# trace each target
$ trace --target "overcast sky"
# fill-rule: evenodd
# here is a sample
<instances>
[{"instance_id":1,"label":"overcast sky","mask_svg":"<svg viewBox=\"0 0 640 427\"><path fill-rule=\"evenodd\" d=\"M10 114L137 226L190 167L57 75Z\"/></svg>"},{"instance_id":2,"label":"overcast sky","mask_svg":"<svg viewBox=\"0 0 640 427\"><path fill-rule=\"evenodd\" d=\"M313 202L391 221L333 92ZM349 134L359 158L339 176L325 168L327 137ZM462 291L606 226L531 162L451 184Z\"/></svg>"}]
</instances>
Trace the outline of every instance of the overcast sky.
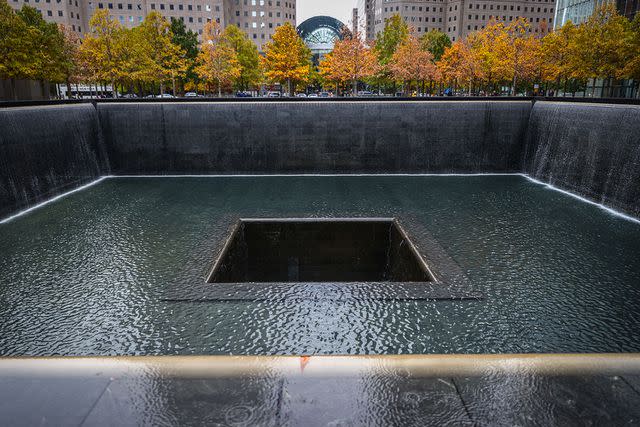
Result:
<instances>
[{"instance_id":1,"label":"overcast sky","mask_svg":"<svg viewBox=\"0 0 640 427\"><path fill-rule=\"evenodd\" d=\"M355 0L297 0L297 23L298 25L310 17L318 15L326 15L331 16L339 20L348 26L350 26L351 14L356 2Z\"/></svg>"}]
</instances>

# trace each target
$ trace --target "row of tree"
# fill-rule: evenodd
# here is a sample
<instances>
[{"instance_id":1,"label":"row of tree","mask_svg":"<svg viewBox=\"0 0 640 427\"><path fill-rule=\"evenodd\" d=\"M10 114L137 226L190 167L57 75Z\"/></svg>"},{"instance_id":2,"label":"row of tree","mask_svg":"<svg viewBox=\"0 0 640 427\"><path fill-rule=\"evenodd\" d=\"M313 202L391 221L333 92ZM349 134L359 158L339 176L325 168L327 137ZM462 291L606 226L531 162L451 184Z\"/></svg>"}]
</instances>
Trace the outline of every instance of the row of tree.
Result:
<instances>
[{"instance_id":1,"label":"row of tree","mask_svg":"<svg viewBox=\"0 0 640 427\"><path fill-rule=\"evenodd\" d=\"M410 27L397 15L389 19L374 41L368 44L358 35L345 31L343 39L336 42L334 50L321 61L318 67L313 65L310 52L291 24L279 26L261 56L246 33L234 26L223 29L215 22L206 23L200 44L197 34L187 30L181 20L168 21L156 12L150 13L139 26L129 29L122 26L104 10L97 11L90 21L90 32L82 39L68 28L45 22L37 10L26 6L16 13L4 1L0 1L0 79L27 79L70 84L91 82L111 85L115 97L117 90L133 93L163 93L168 85L173 92L196 91L222 92L233 89L244 91L266 84L280 84L291 93L310 85L335 87L356 92L360 81L383 90L396 90L398 83L407 91L436 92L445 87L476 93L500 93L507 87L512 94L530 89L536 84L567 92L596 79L640 79L640 15L632 22L619 15L614 6L608 4L598 8L584 24L577 26L569 22L557 31L546 34L531 32L527 21L521 18L509 23L495 21L464 39L452 43L444 33L433 30L417 38Z\"/></svg>"},{"instance_id":2,"label":"row of tree","mask_svg":"<svg viewBox=\"0 0 640 427\"><path fill-rule=\"evenodd\" d=\"M26 5L16 13L4 0L0 2L0 78L10 80L15 98L15 81L21 79L65 83L70 94L72 84L91 82L102 87L111 86L113 97L119 91L133 93L164 93L166 85L170 85L173 92L217 90L218 94L233 87L239 90L247 90L266 81L299 81L310 69L309 51L296 34L295 28L288 24L278 30L265 57L260 56L255 45L244 32L232 25L223 30L216 22L206 23L200 44L196 33L187 30L181 20L168 21L156 12L150 13L139 26L129 29L121 25L104 10L97 11L90 20L90 31L81 39L77 33L64 26L46 22L37 10Z\"/></svg>"},{"instance_id":3,"label":"row of tree","mask_svg":"<svg viewBox=\"0 0 640 427\"><path fill-rule=\"evenodd\" d=\"M437 31L432 31L417 39L399 16L392 17L372 45L368 46L358 37L348 38L337 43L335 49L320 65L320 71L327 79L341 83L349 82L356 89L358 80L377 85L402 83L405 90L420 89L424 92L434 92L436 83L455 89L462 88L470 93L500 93L506 87L513 96L521 90L533 89L534 85L543 85L545 89L565 92L583 88L589 80L594 86L597 79L640 79L640 14L633 22L620 15L611 3L598 7L586 22L578 26L569 22L558 30L544 35L530 31L530 25L524 17L508 23L494 21L481 30L473 33L464 39L451 43L446 35Z\"/></svg>"}]
</instances>

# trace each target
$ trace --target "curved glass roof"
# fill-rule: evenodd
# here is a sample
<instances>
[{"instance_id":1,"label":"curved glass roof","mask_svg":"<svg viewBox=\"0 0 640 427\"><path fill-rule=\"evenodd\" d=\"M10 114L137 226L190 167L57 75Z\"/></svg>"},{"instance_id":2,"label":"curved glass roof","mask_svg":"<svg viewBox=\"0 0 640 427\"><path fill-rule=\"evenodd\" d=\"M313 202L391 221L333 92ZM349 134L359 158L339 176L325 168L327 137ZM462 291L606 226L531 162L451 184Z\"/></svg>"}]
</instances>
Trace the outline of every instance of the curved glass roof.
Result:
<instances>
[{"instance_id":1,"label":"curved glass roof","mask_svg":"<svg viewBox=\"0 0 640 427\"><path fill-rule=\"evenodd\" d=\"M314 54L330 52L333 48L336 40L343 39L345 32L349 32L347 28L343 23L336 19L328 16L316 16L306 20L298 26L297 30L301 37Z\"/></svg>"}]
</instances>

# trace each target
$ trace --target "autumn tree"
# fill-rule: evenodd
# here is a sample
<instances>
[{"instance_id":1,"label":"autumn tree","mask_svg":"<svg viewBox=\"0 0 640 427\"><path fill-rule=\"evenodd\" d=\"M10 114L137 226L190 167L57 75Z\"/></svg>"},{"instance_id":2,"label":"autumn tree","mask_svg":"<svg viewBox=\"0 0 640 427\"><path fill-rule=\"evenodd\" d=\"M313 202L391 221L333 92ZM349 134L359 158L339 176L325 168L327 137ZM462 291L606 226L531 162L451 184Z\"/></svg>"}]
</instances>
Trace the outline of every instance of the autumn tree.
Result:
<instances>
[{"instance_id":1,"label":"autumn tree","mask_svg":"<svg viewBox=\"0 0 640 427\"><path fill-rule=\"evenodd\" d=\"M45 81L55 82L59 82L63 80L63 73L62 71L64 59L63 52L64 40L63 36L58 27L55 23L46 22L39 11L29 6L24 5L17 13L27 27L27 31L23 37L30 39L27 42L30 47L30 51L24 68L29 71L25 77L40 82L43 95L48 98L49 92L45 87Z\"/></svg>"},{"instance_id":2,"label":"autumn tree","mask_svg":"<svg viewBox=\"0 0 640 427\"><path fill-rule=\"evenodd\" d=\"M469 93L472 93L473 82L481 76L481 64L477 52L473 50L467 41L459 40L453 43L451 47L446 48L441 59L437 64L440 73L445 81L453 82L454 88L459 83L467 83Z\"/></svg>"},{"instance_id":3,"label":"autumn tree","mask_svg":"<svg viewBox=\"0 0 640 427\"><path fill-rule=\"evenodd\" d=\"M506 69L503 56L505 48L509 43L507 30L503 22L492 20L481 30L470 34L465 41L471 52L466 52L473 55L473 59L477 62L478 68L475 78L484 82L485 89L489 91L493 91L501 84L510 79Z\"/></svg>"},{"instance_id":4,"label":"autumn tree","mask_svg":"<svg viewBox=\"0 0 640 427\"><path fill-rule=\"evenodd\" d=\"M140 42L141 52L143 56L138 59L144 66L141 74L148 82L158 82L160 85L160 93L164 94L164 82L170 79L172 83L173 96L176 92L175 80L177 75L186 71L187 65L185 58L186 54L179 46L173 43L173 35L171 31L169 22L161 15L157 12L150 12L146 17L140 26L135 29L140 35L139 39L134 39L133 43Z\"/></svg>"},{"instance_id":5,"label":"autumn tree","mask_svg":"<svg viewBox=\"0 0 640 427\"><path fill-rule=\"evenodd\" d=\"M408 36L397 48L388 65L389 70L394 79L408 84L410 92L412 82L424 82L435 78L436 68L433 62L433 55L427 50L422 49L420 41L415 36Z\"/></svg>"},{"instance_id":6,"label":"autumn tree","mask_svg":"<svg viewBox=\"0 0 640 427\"><path fill-rule=\"evenodd\" d=\"M630 27L630 35L628 49L629 49L628 56L628 60L622 72L625 77L634 79L637 83L640 83L640 14L637 13Z\"/></svg>"},{"instance_id":7,"label":"autumn tree","mask_svg":"<svg viewBox=\"0 0 640 427\"><path fill-rule=\"evenodd\" d=\"M81 56L84 61L90 64L96 81L106 81L111 84L113 97L117 98L117 91L116 84L122 76L124 58L127 50L124 42L124 29L114 20L109 15L109 10L99 10L92 17L90 21L90 33L86 34L81 47Z\"/></svg>"},{"instance_id":8,"label":"autumn tree","mask_svg":"<svg viewBox=\"0 0 640 427\"><path fill-rule=\"evenodd\" d=\"M80 68L81 64L80 54L81 40L77 33L67 26L59 25L60 31L63 37L63 46L62 53L61 70L67 89L67 97L71 98L71 83L79 83L81 76L81 72Z\"/></svg>"},{"instance_id":9,"label":"autumn tree","mask_svg":"<svg viewBox=\"0 0 640 427\"><path fill-rule=\"evenodd\" d=\"M574 54L572 51L572 42L575 36L576 28L570 20L563 26L557 30L546 35L541 42L541 67L543 80L547 82L553 82L557 91L560 87L561 81L565 80L565 87L567 79L572 75L572 58Z\"/></svg>"},{"instance_id":10,"label":"autumn tree","mask_svg":"<svg viewBox=\"0 0 640 427\"><path fill-rule=\"evenodd\" d=\"M240 67L240 73L235 82L235 86L240 90L247 90L252 86L260 83L261 75L261 69L260 56L256 45L249 38L247 34L236 26L230 25L224 30L224 35L232 49L235 51Z\"/></svg>"},{"instance_id":11,"label":"autumn tree","mask_svg":"<svg viewBox=\"0 0 640 427\"><path fill-rule=\"evenodd\" d=\"M375 44L375 51L379 61L382 66L386 66L391 60L398 46L409 37L409 28L405 22L402 19L399 14L396 14L385 20L384 30L377 34Z\"/></svg>"},{"instance_id":12,"label":"autumn tree","mask_svg":"<svg viewBox=\"0 0 640 427\"><path fill-rule=\"evenodd\" d=\"M398 46L409 37L410 29L398 13L385 20L385 25L382 31L377 34L373 47L380 66L376 81L383 84L389 82L391 74L387 66L391 60Z\"/></svg>"},{"instance_id":13,"label":"autumn tree","mask_svg":"<svg viewBox=\"0 0 640 427\"><path fill-rule=\"evenodd\" d=\"M578 26L571 48L574 54L572 63L573 77L585 81L593 78L592 89L592 95L595 91L596 78L606 79L619 78L624 74L624 69L629 60L630 22L624 17L618 14L614 3L604 3L596 8L594 12L582 25Z\"/></svg>"},{"instance_id":14,"label":"autumn tree","mask_svg":"<svg viewBox=\"0 0 640 427\"><path fill-rule=\"evenodd\" d=\"M506 27L506 38L502 42L497 45L497 54L501 60L499 64L504 73L511 81L511 92L512 96L516 96L517 84L523 80L530 80L534 78L538 69L538 63L540 55L540 43L538 39L528 34L529 25L525 18L519 18Z\"/></svg>"},{"instance_id":15,"label":"autumn tree","mask_svg":"<svg viewBox=\"0 0 640 427\"><path fill-rule=\"evenodd\" d=\"M423 50L430 52L433 57L433 61L439 61L444 53L445 49L451 46L452 43L449 37L444 33L436 29L432 29L429 31L424 33L420 39L420 43Z\"/></svg>"},{"instance_id":16,"label":"autumn tree","mask_svg":"<svg viewBox=\"0 0 640 427\"><path fill-rule=\"evenodd\" d=\"M170 29L172 36L172 43L180 48L182 52L185 68L184 72L177 76L181 87L180 91L184 92L185 82L197 82L199 77L195 71L196 63L199 51L198 34L191 30L187 30L185 23L180 19L172 18L171 19Z\"/></svg>"},{"instance_id":17,"label":"autumn tree","mask_svg":"<svg viewBox=\"0 0 640 427\"><path fill-rule=\"evenodd\" d=\"M373 76L378 71L377 60L374 54L365 44L357 33L355 34L346 36L341 40L337 40L334 46L334 50L325 57L319 66L320 72L324 77L331 81L351 84L354 96L357 96L357 86L359 80Z\"/></svg>"},{"instance_id":18,"label":"autumn tree","mask_svg":"<svg viewBox=\"0 0 640 427\"><path fill-rule=\"evenodd\" d=\"M265 76L270 80L274 82L286 82L289 95L293 95L293 87L292 82L306 79L309 74L311 67L311 52L299 36L295 28L290 23L287 23L277 28L272 41L266 44L264 48L265 54L262 60Z\"/></svg>"},{"instance_id":19,"label":"autumn tree","mask_svg":"<svg viewBox=\"0 0 640 427\"><path fill-rule=\"evenodd\" d=\"M200 64L197 70L198 74L205 80L210 82L215 81L218 88L218 96L222 97L222 89L223 85L229 85L241 75L241 67L236 53L225 37L219 25L214 20L206 24L203 36L203 40L200 53L198 57Z\"/></svg>"},{"instance_id":20,"label":"autumn tree","mask_svg":"<svg viewBox=\"0 0 640 427\"><path fill-rule=\"evenodd\" d=\"M32 34L34 30L27 27L23 20L18 17L10 6L4 1L0 1L0 78L9 79L13 99L17 99L17 94L15 81L32 74L34 72L30 69L33 65L29 61L29 57L32 52Z\"/></svg>"}]
</instances>

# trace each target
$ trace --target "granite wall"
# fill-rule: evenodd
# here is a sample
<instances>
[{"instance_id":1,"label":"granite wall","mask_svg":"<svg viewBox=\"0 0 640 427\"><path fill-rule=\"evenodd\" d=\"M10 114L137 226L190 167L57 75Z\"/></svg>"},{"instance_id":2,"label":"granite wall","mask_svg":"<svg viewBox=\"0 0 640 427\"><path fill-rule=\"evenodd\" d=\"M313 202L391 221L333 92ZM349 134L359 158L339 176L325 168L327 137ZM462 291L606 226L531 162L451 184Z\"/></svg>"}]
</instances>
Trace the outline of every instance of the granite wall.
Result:
<instances>
[{"instance_id":1,"label":"granite wall","mask_svg":"<svg viewBox=\"0 0 640 427\"><path fill-rule=\"evenodd\" d=\"M558 102L536 102L532 110L523 162L523 171L530 176L640 218L640 105L623 105Z\"/></svg>"},{"instance_id":2,"label":"granite wall","mask_svg":"<svg viewBox=\"0 0 640 427\"><path fill-rule=\"evenodd\" d=\"M91 104L43 106L8 108L0 109L0 218L69 190L90 182L110 172L96 110Z\"/></svg>"},{"instance_id":3,"label":"granite wall","mask_svg":"<svg viewBox=\"0 0 640 427\"><path fill-rule=\"evenodd\" d=\"M634 215L640 218L640 105L622 105L516 100L496 101L470 100L466 101L393 102L160 102L106 103L0 108L0 218L107 174L360 173L475 173L524 172L533 177Z\"/></svg>"},{"instance_id":4,"label":"granite wall","mask_svg":"<svg viewBox=\"0 0 640 427\"><path fill-rule=\"evenodd\" d=\"M97 104L114 174L284 173L362 173L443 172L520 172L523 145L531 105L530 101L408 102L374 102L365 102L245 103L159 103Z\"/></svg>"}]
</instances>

